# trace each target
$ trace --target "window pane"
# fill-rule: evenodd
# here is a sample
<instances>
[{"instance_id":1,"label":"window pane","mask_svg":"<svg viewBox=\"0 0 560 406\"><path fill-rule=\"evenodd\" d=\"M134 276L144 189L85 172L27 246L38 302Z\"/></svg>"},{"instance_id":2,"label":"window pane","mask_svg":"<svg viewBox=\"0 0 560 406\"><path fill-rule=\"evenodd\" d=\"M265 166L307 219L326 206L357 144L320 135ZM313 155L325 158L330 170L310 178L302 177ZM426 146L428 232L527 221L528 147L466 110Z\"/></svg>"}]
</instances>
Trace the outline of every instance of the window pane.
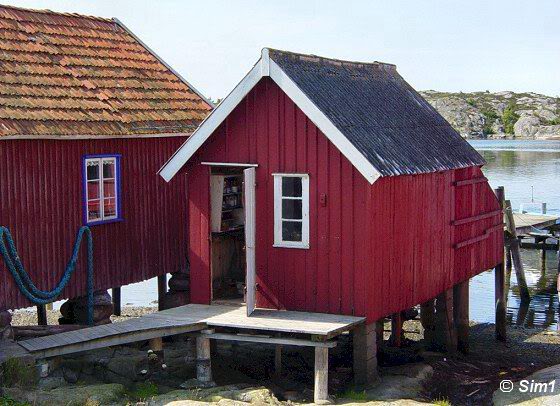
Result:
<instances>
[{"instance_id":1,"label":"window pane","mask_svg":"<svg viewBox=\"0 0 560 406\"><path fill-rule=\"evenodd\" d=\"M116 195L115 182L114 178L109 180L105 180L103 181L104 189L104 195L103 193L104 198L113 197L117 196Z\"/></svg>"},{"instance_id":2,"label":"window pane","mask_svg":"<svg viewBox=\"0 0 560 406\"><path fill-rule=\"evenodd\" d=\"M98 199L100 198L100 194L99 181L94 181L92 182L87 182L87 192L88 200L94 199Z\"/></svg>"},{"instance_id":3,"label":"window pane","mask_svg":"<svg viewBox=\"0 0 560 406\"><path fill-rule=\"evenodd\" d=\"M98 200L96 201L88 201L87 205L88 215L88 220L91 221L100 220L101 218L100 201Z\"/></svg>"},{"instance_id":4,"label":"window pane","mask_svg":"<svg viewBox=\"0 0 560 406\"><path fill-rule=\"evenodd\" d=\"M105 218L109 217L113 217L116 216L116 202L114 198L110 198L108 199L104 199L104 216Z\"/></svg>"},{"instance_id":5,"label":"window pane","mask_svg":"<svg viewBox=\"0 0 560 406\"><path fill-rule=\"evenodd\" d=\"M302 197L302 179L299 177L282 177L282 196L289 197Z\"/></svg>"},{"instance_id":6,"label":"window pane","mask_svg":"<svg viewBox=\"0 0 560 406\"><path fill-rule=\"evenodd\" d=\"M282 199L282 218L287 219L302 219L302 200Z\"/></svg>"},{"instance_id":7,"label":"window pane","mask_svg":"<svg viewBox=\"0 0 560 406\"><path fill-rule=\"evenodd\" d=\"M115 178L115 160L113 159L105 160L104 158L103 163L103 177L106 178Z\"/></svg>"},{"instance_id":8,"label":"window pane","mask_svg":"<svg viewBox=\"0 0 560 406\"><path fill-rule=\"evenodd\" d=\"M302 242L302 222L296 222L282 221L282 240L287 241Z\"/></svg>"},{"instance_id":9,"label":"window pane","mask_svg":"<svg viewBox=\"0 0 560 406\"><path fill-rule=\"evenodd\" d=\"M87 180L95 180L99 179L99 162L100 161L97 160L93 161L87 161L86 168L87 176Z\"/></svg>"}]
</instances>

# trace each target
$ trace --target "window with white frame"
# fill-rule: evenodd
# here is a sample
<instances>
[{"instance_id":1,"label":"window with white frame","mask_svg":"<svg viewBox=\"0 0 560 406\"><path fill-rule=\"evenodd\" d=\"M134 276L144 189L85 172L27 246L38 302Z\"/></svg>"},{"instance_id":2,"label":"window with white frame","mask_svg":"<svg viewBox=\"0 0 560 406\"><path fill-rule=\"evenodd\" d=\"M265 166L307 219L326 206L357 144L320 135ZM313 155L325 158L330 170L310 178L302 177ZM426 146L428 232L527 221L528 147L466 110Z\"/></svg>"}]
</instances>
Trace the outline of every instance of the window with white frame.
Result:
<instances>
[{"instance_id":1,"label":"window with white frame","mask_svg":"<svg viewBox=\"0 0 560 406\"><path fill-rule=\"evenodd\" d=\"M273 174L274 178L274 247L300 248L309 248L309 175L305 174Z\"/></svg>"},{"instance_id":2,"label":"window with white frame","mask_svg":"<svg viewBox=\"0 0 560 406\"><path fill-rule=\"evenodd\" d=\"M85 193L84 200L85 219L87 224L93 224L101 222L118 220L120 216L119 187L120 187L119 170L119 156L114 155L108 156L89 156L84 158L84 189Z\"/></svg>"}]
</instances>

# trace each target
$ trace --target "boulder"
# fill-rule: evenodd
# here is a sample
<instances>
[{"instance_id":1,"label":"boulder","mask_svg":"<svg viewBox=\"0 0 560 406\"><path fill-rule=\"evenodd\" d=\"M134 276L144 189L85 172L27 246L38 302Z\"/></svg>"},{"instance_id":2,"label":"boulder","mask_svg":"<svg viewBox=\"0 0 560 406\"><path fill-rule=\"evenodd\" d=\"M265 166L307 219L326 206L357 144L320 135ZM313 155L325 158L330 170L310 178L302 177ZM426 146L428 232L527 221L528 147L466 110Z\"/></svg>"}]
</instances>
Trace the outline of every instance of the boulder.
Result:
<instances>
[{"instance_id":1,"label":"boulder","mask_svg":"<svg viewBox=\"0 0 560 406\"><path fill-rule=\"evenodd\" d=\"M498 406L509 405L530 406L560 405L560 385L557 384L560 382L560 365L556 365L551 367L535 372L524 379L506 386L504 391L500 389L496 390L493 395L493 405ZM539 383L537 391L533 385L533 390L524 390L531 389L530 384L534 384ZM525 382L528 386L523 386Z\"/></svg>"},{"instance_id":2,"label":"boulder","mask_svg":"<svg viewBox=\"0 0 560 406\"><path fill-rule=\"evenodd\" d=\"M87 324L88 303L87 296L77 298L68 300L61 307L60 311L63 317L59 319L59 324L79 324L83 325ZM107 291L96 291L94 294L94 324L99 325L111 323L110 317L113 313L113 306L111 297Z\"/></svg>"},{"instance_id":3,"label":"boulder","mask_svg":"<svg viewBox=\"0 0 560 406\"><path fill-rule=\"evenodd\" d=\"M193 402L209 402L216 403L220 405L245 405L249 404L264 405L279 405L280 403L268 389L263 387L248 387L244 385L227 385L219 387L187 390L176 390L163 395L157 396L148 401L147 404L151 406L157 406L170 405L179 406L197 404Z\"/></svg>"},{"instance_id":4,"label":"boulder","mask_svg":"<svg viewBox=\"0 0 560 406\"><path fill-rule=\"evenodd\" d=\"M7 311L0 311L0 329L11 325L12 317L11 313Z\"/></svg>"},{"instance_id":5,"label":"boulder","mask_svg":"<svg viewBox=\"0 0 560 406\"><path fill-rule=\"evenodd\" d=\"M548 126L540 126L535 134L535 138L542 139L560 139L560 125L550 125Z\"/></svg>"},{"instance_id":6,"label":"boulder","mask_svg":"<svg viewBox=\"0 0 560 406\"><path fill-rule=\"evenodd\" d=\"M466 101L458 97L451 96L428 100L438 112L464 137L483 137L484 135L483 130L485 122L485 117L478 109L473 106L469 105Z\"/></svg>"},{"instance_id":7,"label":"boulder","mask_svg":"<svg viewBox=\"0 0 560 406\"><path fill-rule=\"evenodd\" d=\"M519 118L514 125L514 133L516 137L533 137L537 132L539 128L540 124L540 119L532 114L522 114Z\"/></svg>"}]
</instances>

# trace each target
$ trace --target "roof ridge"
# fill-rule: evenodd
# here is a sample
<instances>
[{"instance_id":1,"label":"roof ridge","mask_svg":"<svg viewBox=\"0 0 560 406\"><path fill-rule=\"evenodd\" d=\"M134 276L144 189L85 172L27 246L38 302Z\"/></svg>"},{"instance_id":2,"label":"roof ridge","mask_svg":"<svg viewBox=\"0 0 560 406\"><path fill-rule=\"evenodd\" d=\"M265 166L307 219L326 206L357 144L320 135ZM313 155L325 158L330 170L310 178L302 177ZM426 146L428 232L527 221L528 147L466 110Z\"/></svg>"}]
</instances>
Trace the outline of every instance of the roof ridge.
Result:
<instances>
[{"instance_id":1,"label":"roof ridge","mask_svg":"<svg viewBox=\"0 0 560 406\"><path fill-rule=\"evenodd\" d=\"M110 23L114 22L112 18L102 17L98 16L88 15L77 13L59 12L48 9L37 9L27 8L4 4L0 4L0 8L10 9L23 12L42 14L49 14L62 16L67 17L82 18Z\"/></svg>"},{"instance_id":2,"label":"roof ridge","mask_svg":"<svg viewBox=\"0 0 560 406\"><path fill-rule=\"evenodd\" d=\"M277 49L266 47L266 48L270 53L274 54L275 52L285 54L307 60L316 59L321 62L336 63L342 65L354 65L377 66L382 66L396 71L396 65L391 63L376 61L369 62L357 61L344 60L335 58L330 58L313 54L307 54Z\"/></svg>"}]
</instances>

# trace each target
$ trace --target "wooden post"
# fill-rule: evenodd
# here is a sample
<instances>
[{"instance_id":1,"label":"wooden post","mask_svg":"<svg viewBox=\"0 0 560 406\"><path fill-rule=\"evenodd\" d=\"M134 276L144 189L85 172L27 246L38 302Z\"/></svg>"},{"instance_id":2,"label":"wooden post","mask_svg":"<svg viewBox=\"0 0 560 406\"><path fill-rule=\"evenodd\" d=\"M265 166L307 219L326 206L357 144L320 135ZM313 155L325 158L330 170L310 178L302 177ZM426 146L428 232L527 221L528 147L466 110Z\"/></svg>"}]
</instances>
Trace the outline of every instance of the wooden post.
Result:
<instances>
[{"instance_id":1,"label":"wooden post","mask_svg":"<svg viewBox=\"0 0 560 406\"><path fill-rule=\"evenodd\" d=\"M331 403L328 394L328 347L315 347L315 369L314 392L314 402L317 404L327 404Z\"/></svg>"},{"instance_id":2,"label":"wooden post","mask_svg":"<svg viewBox=\"0 0 560 406\"><path fill-rule=\"evenodd\" d=\"M507 294L505 289L506 281L503 261L495 267L495 320L496 338L501 341L506 341L506 302ZM511 255L511 262L514 262L514 243L518 243L516 236L515 225L513 220L513 216L510 203L509 210L505 206L505 191L503 186L495 190L496 196L501 207L504 212L507 233L510 235L509 244L506 238L506 243L509 247L508 254ZM517 245L517 258L519 258L518 253L519 253ZM510 276L511 272L507 275Z\"/></svg>"},{"instance_id":3,"label":"wooden post","mask_svg":"<svg viewBox=\"0 0 560 406\"><path fill-rule=\"evenodd\" d=\"M402 330L403 321L402 318L402 314L399 312L391 315L391 333L390 342L392 346L399 347L401 346Z\"/></svg>"},{"instance_id":4,"label":"wooden post","mask_svg":"<svg viewBox=\"0 0 560 406\"><path fill-rule=\"evenodd\" d=\"M435 336L435 312L434 299L430 299L420 305L420 311L421 323L424 329L424 339L428 348L432 347Z\"/></svg>"},{"instance_id":5,"label":"wooden post","mask_svg":"<svg viewBox=\"0 0 560 406\"><path fill-rule=\"evenodd\" d=\"M38 325L44 326L48 325L47 316L46 306L44 305L37 305L37 315Z\"/></svg>"},{"instance_id":6,"label":"wooden post","mask_svg":"<svg viewBox=\"0 0 560 406\"><path fill-rule=\"evenodd\" d=\"M455 285L453 289L453 312L457 335L457 344L458 350L464 353L468 353L469 345L469 280Z\"/></svg>"},{"instance_id":7,"label":"wooden post","mask_svg":"<svg viewBox=\"0 0 560 406\"><path fill-rule=\"evenodd\" d=\"M114 287L116 288L112 288L112 294L113 310L113 314L116 316L121 316L121 288L119 287Z\"/></svg>"},{"instance_id":8,"label":"wooden post","mask_svg":"<svg viewBox=\"0 0 560 406\"><path fill-rule=\"evenodd\" d=\"M154 338L149 340L149 345L150 349L156 353L161 353L163 350L163 341L161 337L157 337L159 338Z\"/></svg>"},{"instance_id":9,"label":"wooden post","mask_svg":"<svg viewBox=\"0 0 560 406\"><path fill-rule=\"evenodd\" d=\"M276 345L275 348L275 354L274 363L275 367L274 374L278 377L280 377L282 373L282 345Z\"/></svg>"},{"instance_id":10,"label":"wooden post","mask_svg":"<svg viewBox=\"0 0 560 406\"><path fill-rule=\"evenodd\" d=\"M512 209L511 203L509 200L505 200L504 206L504 210L506 229L510 236L509 241L512 258L513 266L515 270L519 288L520 290L520 296L522 301L526 301L530 300L530 296L525 276L523 265L520 254L520 245L517 234Z\"/></svg>"},{"instance_id":11,"label":"wooden post","mask_svg":"<svg viewBox=\"0 0 560 406\"><path fill-rule=\"evenodd\" d=\"M212 385L213 382L212 377L211 362L210 339L204 335L213 333L213 330L203 330L201 335L197 336L196 341L196 348L197 360L196 364L197 376L197 380L204 385Z\"/></svg>"},{"instance_id":12,"label":"wooden post","mask_svg":"<svg viewBox=\"0 0 560 406\"><path fill-rule=\"evenodd\" d=\"M452 353L456 351L457 345L455 326L453 319L453 289L448 289L437 296L436 301L436 311L435 315L436 329L435 333L436 339L436 345L442 350Z\"/></svg>"},{"instance_id":13,"label":"wooden post","mask_svg":"<svg viewBox=\"0 0 560 406\"><path fill-rule=\"evenodd\" d=\"M158 310L160 311L164 310L165 306L164 301L165 303L165 296L167 292L167 274L162 275L158 276Z\"/></svg>"},{"instance_id":14,"label":"wooden post","mask_svg":"<svg viewBox=\"0 0 560 406\"><path fill-rule=\"evenodd\" d=\"M353 345L353 356L354 380L356 385L365 385L373 383L377 376L377 323L361 324L352 331Z\"/></svg>"}]
</instances>

